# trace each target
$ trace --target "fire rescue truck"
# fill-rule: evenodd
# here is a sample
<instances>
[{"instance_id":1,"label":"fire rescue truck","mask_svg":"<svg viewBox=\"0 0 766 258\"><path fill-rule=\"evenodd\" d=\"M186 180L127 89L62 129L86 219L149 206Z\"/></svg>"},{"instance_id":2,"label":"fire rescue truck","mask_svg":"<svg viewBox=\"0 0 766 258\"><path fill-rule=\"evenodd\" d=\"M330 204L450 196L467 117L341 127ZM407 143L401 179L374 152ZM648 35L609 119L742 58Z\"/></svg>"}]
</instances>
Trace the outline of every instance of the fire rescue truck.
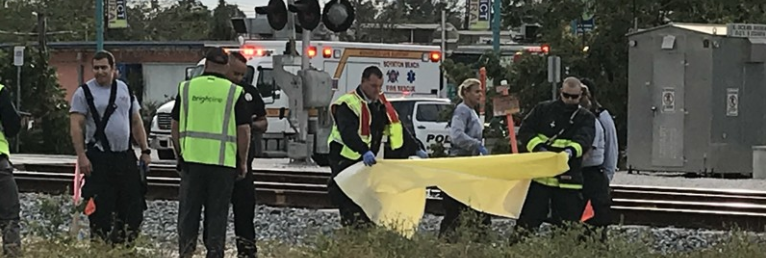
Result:
<instances>
[{"instance_id":1,"label":"fire rescue truck","mask_svg":"<svg viewBox=\"0 0 766 258\"><path fill-rule=\"evenodd\" d=\"M354 90L361 81L362 70L371 65L379 66L383 73L383 82L382 90L398 110L404 124L422 143L428 149L432 143L440 142L449 145L447 122L439 118L438 113L451 103L447 100L438 98L440 76L440 61L442 55L438 46L406 45L341 42L335 41L312 41L306 53L309 57L311 66L329 73L332 77L333 101L345 93ZM274 78L272 56L285 53L286 41L267 41L247 40L238 48L227 49L227 51L238 51L247 58L248 72L244 81L257 88L266 105L268 125L268 131L263 134L262 147L262 157L286 157L287 138L295 137L295 131L289 121L289 98L284 94ZM174 101L161 105L152 121L150 135L151 147L157 150L160 159L173 159L172 141L170 141L170 114ZM195 67L187 68L187 79L200 75L204 69L204 59ZM327 154L314 153L313 157L316 162L322 164ZM301 66L284 66L284 70L296 74ZM314 139L317 144L326 144L326 139ZM309 114L314 120L318 112L312 109ZM296 42L296 49L302 49L301 42Z\"/></svg>"}]
</instances>

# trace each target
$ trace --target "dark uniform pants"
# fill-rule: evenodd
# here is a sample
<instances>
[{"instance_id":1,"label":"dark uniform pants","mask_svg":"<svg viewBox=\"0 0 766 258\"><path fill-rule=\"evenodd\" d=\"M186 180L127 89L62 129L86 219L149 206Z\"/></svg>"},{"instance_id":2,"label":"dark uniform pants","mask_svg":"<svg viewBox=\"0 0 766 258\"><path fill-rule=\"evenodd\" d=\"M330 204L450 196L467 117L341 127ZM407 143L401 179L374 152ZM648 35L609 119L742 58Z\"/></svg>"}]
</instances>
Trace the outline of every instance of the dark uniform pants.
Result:
<instances>
[{"instance_id":1,"label":"dark uniform pants","mask_svg":"<svg viewBox=\"0 0 766 258\"><path fill-rule=\"evenodd\" d=\"M89 220L91 236L91 241L99 239L105 242L115 244L127 243L129 246L134 241L140 232L145 202L143 192L143 188L135 154L132 150L124 152L103 152L93 148L89 148L86 154L92 166L92 171L90 175L85 177L85 182L82 189L82 195L86 203L93 197L95 205L95 212L89 215Z\"/></svg>"},{"instance_id":2,"label":"dark uniform pants","mask_svg":"<svg viewBox=\"0 0 766 258\"><path fill-rule=\"evenodd\" d=\"M583 174L584 179L583 190L583 196L586 204L589 199L594 212L594 217L586 221L587 224L595 227L593 230L601 231L601 241L606 241L606 227L612 222L611 205L611 197L608 177L600 166L596 166L594 167L583 167Z\"/></svg>"},{"instance_id":3,"label":"dark uniform pants","mask_svg":"<svg viewBox=\"0 0 766 258\"><path fill-rule=\"evenodd\" d=\"M12 173L13 169L8 160L5 154L0 157L0 228L2 231L3 252L5 257L20 257L21 248L20 227L19 223L20 219L20 205L19 201L18 188Z\"/></svg>"},{"instance_id":4,"label":"dark uniform pants","mask_svg":"<svg viewBox=\"0 0 766 258\"><path fill-rule=\"evenodd\" d=\"M536 229L546 220L550 211L552 217L550 222L556 226L562 226L564 221L573 222L578 222L581 217L584 205L582 195L580 190L568 189L546 186L542 184L532 181L524 204L520 215L515 226L516 232L515 236L523 236Z\"/></svg>"},{"instance_id":5,"label":"dark uniform pants","mask_svg":"<svg viewBox=\"0 0 766 258\"><path fill-rule=\"evenodd\" d=\"M244 179L235 182L231 200L234 216L234 229L236 237L236 244L239 257L254 257L257 252L255 228L254 222L256 201L255 196L254 177L252 174L252 164L254 157L249 159L248 168L248 172Z\"/></svg>"},{"instance_id":6,"label":"dark uniform pants","mask_svg":"<svg viewBox=\"0 0 766 258\"><path fill-rule=\"evenodd\" d=\"M444 237L449 242L456 242L457 238L456 229L463 223L465 228L469 228L473 230L477 230L479 240L485 240L491 227L491 215L477 211L462 203L454 199L442 191L441 193L442 199L441 203L443 207L445 214L441 222L440 227L439 237ZM470 218L471 220L480 222L481 223L478 225L471 224L466 226L465 221L466 217Z\"/></svg>"},{"instance_id":7,"label":"dark uniform pants","mask_svg":"<svg viewBox=\"0 0 766 258\"><path fill-rule=\"evenodd\" d=\"M203 241L207 251L206 257L224 257L226 231L228 222L228 210L231 197L237 173L235 168L191 163L187 163L182 166L181 179L179 194L178 233L180 257L192 257L196 247L202 207L204 206L204 224Z\"/></svg>"},{"instance_id":8,"label":"dark uniform pants","mask_svg":"<svg viewBox=\"0 0 766 258\"><path fill-rule=\"evenodd\" d=\"M352 160L341 157L332 151L328 157L330 164L332 178L328 181L328 194L333 204L338 207L341 218L341 224L345 227L352 226L356 228L371 225L371 221L359 205L355 203L343 192L335 182L334 179L340 172L358 162L358 160Z\"/></svg>"}]
</instances>

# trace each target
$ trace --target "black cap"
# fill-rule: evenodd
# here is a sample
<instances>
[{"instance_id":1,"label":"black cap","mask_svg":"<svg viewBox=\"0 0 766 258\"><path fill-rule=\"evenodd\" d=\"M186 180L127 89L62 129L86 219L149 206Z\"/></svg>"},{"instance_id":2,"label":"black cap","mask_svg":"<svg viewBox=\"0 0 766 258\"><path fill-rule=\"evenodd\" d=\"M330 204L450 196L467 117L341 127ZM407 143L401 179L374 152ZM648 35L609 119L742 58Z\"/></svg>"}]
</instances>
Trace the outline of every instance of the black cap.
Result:
<instances>
[{"instance_id":1,"label":"black cap","mask_svg":"<svg viewBox=\"0 0 766 258\"><path fill-rule=\"evenodd\" d=\"M228 64L228 60L229 58L227 53L221 48L215 47L216 48L211 48L206 54L205 56L206 62L211 62L219 64L224 65Z\"/></svg>"}]
</instances>

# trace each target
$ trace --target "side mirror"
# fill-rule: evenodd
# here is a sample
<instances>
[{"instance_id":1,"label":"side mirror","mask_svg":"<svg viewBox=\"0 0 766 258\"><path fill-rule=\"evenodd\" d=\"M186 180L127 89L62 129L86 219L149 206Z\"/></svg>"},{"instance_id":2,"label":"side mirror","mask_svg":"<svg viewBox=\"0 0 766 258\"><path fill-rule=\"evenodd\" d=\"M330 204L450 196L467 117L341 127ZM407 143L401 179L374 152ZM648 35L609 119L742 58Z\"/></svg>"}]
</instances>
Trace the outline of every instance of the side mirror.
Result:
<instances>
[{"instance_id":1,"label":"side mirror","mask_svg":"<svg viewBox=\"0 0 766 258\"><path fill-rule=\"evenodd\" d=\"M281 107L279 110L279 120L284 119L284 118L286 114L286 109L285 107Z\"/></svg>"},{"instance_id":2,"label":"side mirror","mask_svg":"<svg viewBox=\"0 0 766 258\"><path fill-rule=\"evenodd\" d=\"M192 76L194 71L195 67L187 67L185 71L186 75L185 76L185 80L187 80L191 79Z\"/></svg>"}]
</instances>

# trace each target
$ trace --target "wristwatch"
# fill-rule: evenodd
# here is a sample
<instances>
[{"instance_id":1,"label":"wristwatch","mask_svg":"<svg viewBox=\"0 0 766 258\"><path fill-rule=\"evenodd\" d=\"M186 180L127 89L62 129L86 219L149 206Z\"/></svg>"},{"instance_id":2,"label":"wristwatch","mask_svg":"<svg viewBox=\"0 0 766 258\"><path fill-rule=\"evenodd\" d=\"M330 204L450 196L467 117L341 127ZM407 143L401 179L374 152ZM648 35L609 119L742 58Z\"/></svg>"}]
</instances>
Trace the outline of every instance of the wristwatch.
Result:
<instances>
[{"instance_id":1,"label":"wristwatch","mask_svg":"<svg viewBox=\"0 0 766 258\"><path fill-rule=\"evenodd\" d=\"M146 150L142 150L142 154L151 155L151 149L144 149Z\"/></svg>"}]
</instances>

